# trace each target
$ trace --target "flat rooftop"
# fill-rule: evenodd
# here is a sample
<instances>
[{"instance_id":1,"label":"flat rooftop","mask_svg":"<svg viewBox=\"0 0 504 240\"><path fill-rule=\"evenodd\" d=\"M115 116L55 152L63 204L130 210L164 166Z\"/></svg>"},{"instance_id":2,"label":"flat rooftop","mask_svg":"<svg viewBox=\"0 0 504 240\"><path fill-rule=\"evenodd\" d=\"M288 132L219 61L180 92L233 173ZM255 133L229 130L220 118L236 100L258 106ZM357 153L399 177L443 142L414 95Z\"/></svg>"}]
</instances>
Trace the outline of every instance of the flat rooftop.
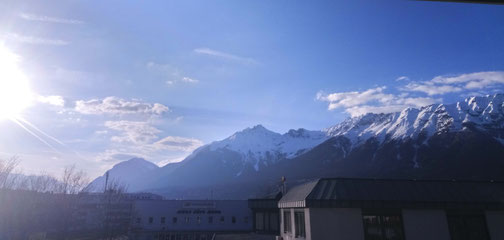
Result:
<instances>
[{"instance_id":1,"label":"flat rooftop","mask_svg":"<svg viewBox=\"0 0 504 240\"><path fill-rule=\"evenodd\" d=\"M373 208L377 207L386 208L406 207L415 208L473 208L496 209L504 209L504 181L476 181L454 180L418 180L384 179L346 178L322 178L293 187L280 200L278 204L279 208L308 207L350 207Z\"/></svg>"}]
</instances>

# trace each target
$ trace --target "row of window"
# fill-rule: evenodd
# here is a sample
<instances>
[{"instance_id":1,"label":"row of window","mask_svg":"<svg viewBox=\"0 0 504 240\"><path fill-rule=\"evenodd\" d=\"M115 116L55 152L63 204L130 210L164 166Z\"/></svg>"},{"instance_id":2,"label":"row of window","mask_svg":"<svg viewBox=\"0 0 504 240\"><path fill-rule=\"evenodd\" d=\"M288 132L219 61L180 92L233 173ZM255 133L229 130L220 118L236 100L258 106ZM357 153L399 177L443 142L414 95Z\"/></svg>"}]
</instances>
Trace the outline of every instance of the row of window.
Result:
<instances>
[{"instance_id":1,"label":"row of window","mask_svg":"<svg viewBox=\"0 0 504 240\"><path fill-rule=\"evenodd\" d=\"M214 217L212 216L208 216L207 221L209 223L214 223ZM160 217L160 220L159 220L161 224L166 224L166 217ZM183 218L185 223L190 223L191 221L191 217L186 216L188 217ZM221 223L225 223L225 218L224 216L220 216L218 221ZM150 217L149 216L148 221L149 225L154 223L154 217ZM237 218L233 215L231 218L231 223L233 223L233 224L237 222ZM200 224L202 220L202 217L198 216L196 218L196 223ZM178 222L178 217L173 217L172 219L172 223L175 224ZM243 219L244 224L249 222L249 218L250 217L246 216ZM139 224L141 223L141 218L136 218L136 223Z\"/></svg>"},{"instance_id":2,"label":"row of window","mask_svg":"<svg viewBox=\"0 0 504 240\"><path fill-rule=\"evenodd\" d=\"M403 228L403 221L400 213L381 213L377 214L373 213L365 213L362 215L364 230L365 240L404 240L405 236ZM452 213L447 215L449 230L452 240L489 240L489 236L484 214L464 214ZM285 210L283 216L283 221L284 233L294 233L295 238L304 238L306 235L304 213L303 211L294 211L294 232L292 228L291 215L291 210Z\"/></svg>"},{"instance_id":3,"label":"row of window","mask_svg":"<svg viewBox=\"0 0 504 240\"><path fill-rule=\"evenodd\" d=\"M221 211L219 210L207 210L209 211L201 210L192 210L194 211L188 210L179 210L178 209L177 214L208 214L221 214Z\"/></svg>"},{"instance_id":4,"label":"row of window","mask_svg":"<svg viewBox=\"0 0 504 240\"><path fill-rule=\"evenodd\" d=\"M363 215L363 220L365 239L368 240L403 240L404 236L401 216L396 214L376 215L369 215L365 214L367 215Z\"/></svg>"},{"instance_id":5,"label":"row of window","mask_svg":"<svg viewBox=\"0 0 504 240\"><path fill-rule=\"evenodd\" d=\"M295 211L294 214L294 226L295 224L294 234L296 238L302 238L306 237L305 222L304 211ZM291 214L290 210L286 210L288 211L284 211L283 219L284 227L284 233L292 233L292 229Z\"/></svg>"},{"instance_id":6,"label":"row of window","mask_svg":"<svg viewBox=\"0 0 504 240\"><path fill-rule=\"evenodd\" d=\"M279 228L279 214L278 212L266 211L260 211L255 213L255 230L259 232L277 232Z\"/></svg>"},{"instance_id":7,"label":"row of window","mask_svg":"<svg viewBox=\"0 0 504 240\"><path fill-rule=\"evenodd\" d=\"M154 236L154 239L163 240L211 240L213 235L212 233L159 233Z\"/></svg>"}]
</instances>

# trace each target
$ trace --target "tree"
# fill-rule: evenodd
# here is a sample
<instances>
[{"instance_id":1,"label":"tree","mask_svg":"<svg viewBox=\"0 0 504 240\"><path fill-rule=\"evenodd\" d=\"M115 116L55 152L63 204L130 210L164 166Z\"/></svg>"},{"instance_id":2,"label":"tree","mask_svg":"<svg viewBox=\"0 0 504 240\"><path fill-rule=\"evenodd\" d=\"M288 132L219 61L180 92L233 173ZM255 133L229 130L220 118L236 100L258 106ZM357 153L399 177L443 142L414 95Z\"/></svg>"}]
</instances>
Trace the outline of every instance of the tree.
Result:
<instances>
[{"instance_id":1,"label":"tree","mask_svg":"<svg viewBox=\"0 0 504 240\"><path fill-rule=\"evenodd\" d=\"M65 194L76 194L86 189L86 188L89 184L89 180L86 175L84 171L80 170L77 170L75 165L65 167L60 181L60 187L58 192Z\"/></svg>"},{"instance_id":2,"label":"tree","mask_svg":"<svg viewBox=\"0 0 504 240\"><path fill-rule=\"evenodd\" d=\"M18 165L19 161L18 157L13 157L7 160L0 159L0 189L11 189L14 187L15 181L12 174L15 169Z\"/></svg>"}]
</instances>

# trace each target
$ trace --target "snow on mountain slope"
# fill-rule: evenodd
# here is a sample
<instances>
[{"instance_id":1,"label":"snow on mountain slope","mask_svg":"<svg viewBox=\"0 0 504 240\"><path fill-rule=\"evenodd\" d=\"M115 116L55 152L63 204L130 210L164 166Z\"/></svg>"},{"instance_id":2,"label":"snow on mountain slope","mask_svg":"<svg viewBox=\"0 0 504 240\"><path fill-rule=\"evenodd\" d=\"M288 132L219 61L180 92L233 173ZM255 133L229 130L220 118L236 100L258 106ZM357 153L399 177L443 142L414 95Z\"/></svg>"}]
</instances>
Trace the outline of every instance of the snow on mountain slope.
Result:
<instances>
[{"instance_id":1,"label":"snow on mountain slope","mask_svg":"<svg viewBox=\"0 0 504 240\"><path fill-rule=\"evenodd\" d=\"M152 173L159 169L157 165L142 158L132 158L132 159L125 161L119 163L113 166L113 168L109 170L109 181L118 183L126 186L129 191L134 191L142 187L143 181L142 181L146 176L147 178L149 173ZM103 191L105 186L105 182L106 178L104 173L104 175L97 178L92 182L90 183L91 191Z\"/></svg>"},{"instance_id":2,"label":"snow on mountain slope","mask_svg":"<svg viewBox=\"0 0 504 240\"><path fill-rule=\"evenodd\" d=\"M358 117L350 118L334 126L324 130L330 136L344 136L350 139L353 145L361 144L371 137L375 137L379 140L416 138L421 134L425 135L426 139L436 134L452 131L460 131L471 126L476 126L479 130L498 129L504 128L504 94L496 94L482 97L472 97L468 98L463 101L452 104L435 104L420 108L421 109L407 108L400 112L384 114L376 114L370 113ZM497 131L488 131L497 139L503 138L502 134Z\"/></svg>"},{"instance_id":3,"label":"snow on mountain slope","mask_svg":"<svg viewBox=\"0 0 504 240\"><path fill-rule=\"evenodd\" d=\"M310 131L303 129L291 130L284 134L275 133L259 125L242 130L223 140L214 142L204 147L214 151L225 149L237 152L242 156L242 160L253 165L257 172L262 164L266 165L275 163L280 160L293 158L300 155L332 137L343 136L349 139L351 143L350 149L342 149L349 152L354 147L359 145L371 138L375 138L379 141L415 139L422 135L424 144L432 135L453 131L461 131L468 127L475 126L481 130L490 129L502 129L504 125L504 94L496 94L482 97L472 97L453 104L435 104L423 107L419 109L409 108L399 112L384 114L376 114L370 113L357 117L347 119L341 123L321 131ZM497 140L504 139L504 133L500 130L491 132Z\"/></svg>"},{"instance_id":4,"label":"snow on mountain slope","mask_svg":"<svg viewBox=\"0 0 504 240\"><path fill-rule=\"evenodd\" d=\"M221 149L226 149L237 152L242 155L243 160L253 164L255 169L259 170L260 163L267 165L275 162L280 159L287 158L292 158L306 151L328 139L327 135L321 131L311 131L303 129L291 130L284 134L275 133L267 129L261 125L258 125L238 132L223 140L214 142L209 145L210 150L215 151Z\"/></svg>"},{"instance_id":5,"label":"snow on mountain slope","mask_svg":"<svg viewBox=\"0 0 504 240\"><path fill-rule=\"evenodd\" d=\"M368 114L348 119L332 127L319 131L309 131L304 129L290 130L284 134L275 133L260 125L242 130L223 140L214 142L198 148L181 162L170 164L162 168L142 159L134 159L120 163L110 170L111 179L119 179L129 186L130 191L160 188L171 186L170 196L180 197L173 189L182 186L202 186L206 184L215 184L243 182L253 182L269 179L277 179L277 174L294 174L292 179L322 176L355 176L359 177L394 176L408 177L413 173L420 177L424 176L437 178L446 176L468 178L485 176L487 172L499 177L504 166L500 161L504 151L504 93L481 97L472 97L453 104L436 104L423 107L419 109L409 108L397 113L381 114ZM98 191L103 189L105 178L101 176L93 182ZM243 188L241 185L231 191ZM179 194L187 194L182 190ZM457 168L450 167L459 164Z\"/></svg>"}]
</instances>

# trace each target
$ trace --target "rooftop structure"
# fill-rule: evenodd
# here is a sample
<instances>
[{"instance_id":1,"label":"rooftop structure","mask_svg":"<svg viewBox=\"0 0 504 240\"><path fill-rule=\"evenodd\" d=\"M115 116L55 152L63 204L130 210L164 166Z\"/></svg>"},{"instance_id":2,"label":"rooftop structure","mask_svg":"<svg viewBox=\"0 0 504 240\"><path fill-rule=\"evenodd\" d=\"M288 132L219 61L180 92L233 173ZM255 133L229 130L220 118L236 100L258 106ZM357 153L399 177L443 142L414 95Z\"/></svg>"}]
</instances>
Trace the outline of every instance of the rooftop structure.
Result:
<instances>
[{"instance_id":1,"label":"rooftop structure","mask_svg":"<svg viewBox=\"0 0 504 240\"><path fill-rule=\"evenodd\" d=\"M281 236L283 240L302 239L314 239L318 240L331 239L366 240L419 240L423 239L440 240L493 240L504 239L504 182L494 181L421 180L375 179L321 178L292 188L281 198L278 204L281 215Z\"/></svg>"}]
</instances>

